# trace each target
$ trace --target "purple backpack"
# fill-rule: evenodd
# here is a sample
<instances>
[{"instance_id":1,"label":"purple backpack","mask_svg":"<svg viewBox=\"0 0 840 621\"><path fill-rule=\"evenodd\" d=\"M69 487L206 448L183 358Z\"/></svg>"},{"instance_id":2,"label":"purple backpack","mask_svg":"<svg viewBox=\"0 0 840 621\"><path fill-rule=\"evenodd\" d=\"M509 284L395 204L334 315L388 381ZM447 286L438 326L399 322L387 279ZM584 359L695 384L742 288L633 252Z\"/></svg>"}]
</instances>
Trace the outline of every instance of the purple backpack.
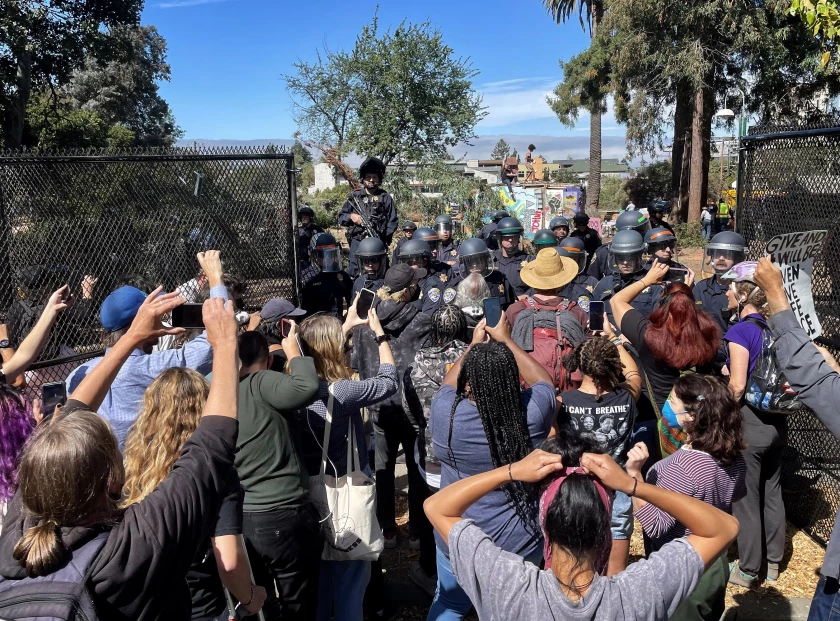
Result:
<instances>
[{"instance_id":1,"label":"purple backpack","mask_svg":"<svg viewBox=\"0 0 840 621\"><path fill-rule=\"evenodd\" d=\"M92 565L107 540L109 533L104 532L73 552L70 560L58 570L46 576L13 580L0 577L0 619L5 620L25 619L29 621L99 621L88 585Z\"/></svg>"}]
</instances>

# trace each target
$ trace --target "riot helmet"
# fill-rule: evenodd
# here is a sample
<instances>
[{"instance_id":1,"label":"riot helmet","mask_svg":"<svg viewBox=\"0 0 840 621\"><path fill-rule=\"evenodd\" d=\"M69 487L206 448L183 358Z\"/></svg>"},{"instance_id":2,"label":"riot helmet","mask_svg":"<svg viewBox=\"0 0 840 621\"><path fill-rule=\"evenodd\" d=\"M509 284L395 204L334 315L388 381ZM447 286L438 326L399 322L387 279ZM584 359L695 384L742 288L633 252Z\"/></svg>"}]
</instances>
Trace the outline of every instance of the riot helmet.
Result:
<instances>
[{"instance_id":1,"label":"riot helmet","mask_svg":"<svg viewBox=\"0 0 840 621\"><path fill-rule=\"evenodd\" d=\"M375 157L368 157L362 164L359 169L359 176L363 184L366 188L373 189L379 186L384 179L386 168L385 164L379 159ZM374 183L372 180L366 180L366 176L370 174L376 174L379 180Z\"/></svg>"},{"instance_id":2,"label":"riot helmet","mask_svg":"<svg viewBox=\"0 0 840 621\"><path fill-rule=\"evenodd\" d=\"M432 256L432 251L428 243L416 236L407 241L401 246L397 260L401 264L407 264L413 267L426 268L430 263Z\"/></svg>"},{"instance_id":3,"label":"riot helmet","mask_svg":"<svg viewBox=\"0 0 840 621\"><path fill-rule=\"evenodd\" d=\"M434 229L443 242L448 242L452 236L453 222L451 216L447 215L440 215L435 220Z\"/></svg>"},{"instance_id":4,"label":"riot helmet","mask_svg":"<svg viewBox=\"0 0 840 621\"><path fill-rule=\"evenodd\" d=\"M646 233L644 239L648 253L653 257L670 264L674 256L677 239L671 231L663 227L658 227L650 230Z\"/></svg>"},{"instance_id":5,"label":"riot helmet","mask_svg":"<svg viewBox=\"0 0 840 621\"><path fill-rule=\"evenodd\" d=\"M483 276L487 276L492 270L491 252L488 248L484 240L477 238L470 238L465 240L460 244L459 251L459 262L462 267L462 273L465 277L474 272L478 272Z\"/></svg>"},{"instance_id":6,"label":"riot helmet","mask_svg":"<svg viewBox=\"0 0 840 621\"><path fill-rule=\"evenodd\" d=\"M310 255L312 263L320 268L321 272L334 273L340 272L342 268L341 249L334 236L328 233L320 233L313 235L310 244Z\"/></svg>"},{"instance_id":7,"label":"riot helmet","mask_svg":"<svg viewBox=\"0 0 840 621\"><path fill-rule=\"evenodd\" d=\"M553 248L559 256L564 257L570 258L574 260L575 256L568 249L561 246L557 246Z\"/></svg>"},{"instance_id":8,"label":"riot helmet","mask_svg":"<svg viewBox=\"0 0 840 621\"><path fill-rule=\"evenodd\" d=\"M716 275L721 276L735 265L745 261L748 250L745 238L739 234L732 231L724 231L715 235L705 249L704 257L706 262L712 266Z\"/></svg>"},{"instance_id":9,"label":"riot helmet","mask_svg":"<svg viewBox=\"0 0 840 621\"><path fill-rule=\"evenodd\" d=\"M575 227L588 226L591 217L582 211L580 211L575 214L573 219Z\"/></svg>"},{"instance_id":10,"label":"riot helmet","mask_svg":"<svg viewBox=\"0 0 840 621\"><path fill-rule=\"evenodd\" d=\"M384 243L379 238L366 238L361 241L356 250L357 261L361 267L366 277L371 280L382 278L385 272L386 266L386 259L388 251Z\"/></svg>"},{"instance_id":11,"label":"riot helmet","mask_svg":"<svg viewBox=\"0 0 840 621\"><path fill-rule=\"evenodd\" d=\"M415 233L412 239L421 240L427 243L431 250L431 257L436 260L439 258L440 238L434 230L428 227L419 227Z\"/></svg>"},{"instance_id":12,"label":"riot helmet","mask_svg":"<svg viewBox=\"0 0 840 621\"><path fill-rule=\"evenodd\" d=\"M649 221L645 215L637 211L626 211L622 213L616 218L615 225L616 231L629 230L634 230L643 236L650 230L650 225Z\"/></svg>"},{"instance_id":13,"label":"riot helmet","mask_svg":"<svg viewBox=\"0 0 840 621\"><path fill-rule=\"evenodd\" d=\"M558 243L568 236L570 229L570 224L568 218L561 216L557 216L550 221L549 228L553 231Z\"/></svg>"},{"instance_id":14,"label":"riot helmet","mask_svg":"<svg viewBox=\"0 0 840 621\"><path fill-rule=\"evenodd\" d=\"M670 206L664 201L655 201L649 208L650 216L660 220L664 219L665 215L670 212Z\"/></svg>"},{"instance_id":15,"label":"riot helmet","mask_svg":"<svg viewBox=\"0 0 840 621\"><path fill-rule=\"evenodd\" d=\"M508 216L509 215L506 211L502 210L499 210L493 213L492 221L497 223Z\"/></svg>"},{"instance_id":16,"label":"riot helmet","mask_svg":"<svg viewBox=\"0 0 840 621\"><path fill-rule=\"evenodd\" d=\"M509 253L517 252L520 248L521 242L521 237L524 231L523 227L519 220L513 217L506 217L499 221L495 234L500 248ZM506 249L502 242L508 242L510 246Z\"/></svg>"},{"instance_id":17,"label":"riot helmet","mask_svg":"<svg viewBox=\"0 0 840 621\"><path fill-rule=\"evenodd\" d=\"M618 231L613 238L610 246L610 250L615 260L619 273L623 276L635 274L643 268L643 261L642 257L645 249L645 245L644 240L638 232L632 230Z\"/></svg>"},{"instance_id":18,"label":"riot helmet","mask_svg":"<svg viewBox=\"0 0 840 621\"><path fill-rule=\"evenodd\" d=\"M535 233L532 243L536 254L541 250L545 248L551 248L557 246L557 240L553 232L549 229L541 229Z\"/></svg>"},{"instance_id":19,"label":"riot helmet","mask_svg":"<svg viewBox=\"0 0 840 621\"><path fill-rule=\"evenodd\" d=\"M565 237L560 244L560 248L564 249L568 254L569 257L575 260L578 265L579 272L582 272L586 263L587 255L584 242L580 238Z\"/></svg>"},{"instance_id":20,"label":"riot helmet","mask_svg":"<svg viewBox=\"0 0 840 621\"><path fill-rule=\"evenodd\" d=\"M306 205L302 205L298 210L298 219L300 223L306 226L313 223L315 216L314 212L311 207ZM303 222L303 217L308 217L309 221L307 222Z\"/></svg>"},{"instance_id":21,"label":"riot helmet","mask_svg":"<svg viewBox=\"0 0 840 621\"><path fill-rule=\"evenodd\" d=\"M409 220L408 220L403 223L402 227L402 231L405 232L412 232L416 231L418 227L417 226L413 221Z\"/></svg>"}]
</instances>

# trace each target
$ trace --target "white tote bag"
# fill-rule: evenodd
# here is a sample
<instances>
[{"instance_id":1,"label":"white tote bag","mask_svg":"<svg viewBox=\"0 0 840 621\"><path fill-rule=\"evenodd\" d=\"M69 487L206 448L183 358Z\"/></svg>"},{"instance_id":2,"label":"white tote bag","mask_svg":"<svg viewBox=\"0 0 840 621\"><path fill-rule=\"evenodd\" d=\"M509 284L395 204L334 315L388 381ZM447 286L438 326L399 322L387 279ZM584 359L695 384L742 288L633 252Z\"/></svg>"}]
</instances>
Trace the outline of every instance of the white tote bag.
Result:
<instances>
[{"instance_id":1,"label":"white tote bag","mask_svg":"<svg viewBox=\"0 0 840 621\"><path fill-rule=\"evenodd\" d=\"M337 561L358 560L373 561L378 559L384 547L384 540L376 515L376 490L374 480L363 472L359 467L360 462L355 430L352 419L348 423L347 463L345 476L336 477L334 465L330 476L326 471L334 398L330 387L322 448L320 473L309 478L309 494L319 512L325 543L321 559Z\"/></svg>"}]
</instances>

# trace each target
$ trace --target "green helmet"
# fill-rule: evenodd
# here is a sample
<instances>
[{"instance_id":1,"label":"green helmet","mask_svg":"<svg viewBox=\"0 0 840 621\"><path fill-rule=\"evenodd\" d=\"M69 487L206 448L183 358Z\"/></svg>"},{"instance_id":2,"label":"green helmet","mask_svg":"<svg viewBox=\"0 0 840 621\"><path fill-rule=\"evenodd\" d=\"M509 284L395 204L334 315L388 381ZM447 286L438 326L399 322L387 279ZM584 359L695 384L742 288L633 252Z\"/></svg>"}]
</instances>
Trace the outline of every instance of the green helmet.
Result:
<instances>
[{"instance_id":1,"label":"green helmet","mask_svg":"<svg viewBox=\"0 0 840 621\"><path fill-rule=\"evenodd\" d=\"M557 244L557 240L553 231L549 229L542 229L534 233L533 244L537 253L544 248L551 247L555 247Z\"/></svg>"}]
</instances>

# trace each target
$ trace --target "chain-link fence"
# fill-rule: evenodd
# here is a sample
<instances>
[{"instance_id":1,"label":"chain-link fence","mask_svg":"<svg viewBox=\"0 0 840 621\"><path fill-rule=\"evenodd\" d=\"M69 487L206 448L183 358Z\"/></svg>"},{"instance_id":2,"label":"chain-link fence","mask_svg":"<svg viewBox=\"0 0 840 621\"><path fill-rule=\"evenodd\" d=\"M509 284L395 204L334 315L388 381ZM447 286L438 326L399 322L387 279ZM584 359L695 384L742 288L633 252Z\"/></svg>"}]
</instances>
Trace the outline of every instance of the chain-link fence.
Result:
<instances>
[{"instance_id":1,"label":"chain-link fence","mask_svg":"<svg viewBox=\"0 0 840 621\"><path fill-rule=\"evenodd\" d=\"M764 256L767 241L778 234L825 229L830 232L822 255L814 262L813 291L816 310L823 328L823 336L835 342L840 340L840 118L825 117L806 124L799 121L752 128L748 137L742 138L736 218L737 228L748 241L752 260ZM824 544L828 542L840 502L840 443L810 411L788 415L789 437L783 460L782 485L788 519Z\"/></svg>"},{"instance_id":2,"label":"chain-link fence","mask_svg":"<svg viewBox=\"0 0 840 621\"><path fill-rule=\"evenodd\" d=\"M198 148L107 152L16 153L0 155L0 307L12 344L17 346L35 324L51 292L68 283L77 303L61 316L38 362L27 374L27 388L34 396L43 382L62 381L73 367L101 352L102 336L98 313L102 300L114 289L126 283L148 291L161 284L168 292L180 286L189 301L200 301L207 284L195 255L210 248L220 250L229 287L239 306L252 312L273 296L298 301L295 258L293 157L274 148Z\"/></svg>"}]
</instances>

